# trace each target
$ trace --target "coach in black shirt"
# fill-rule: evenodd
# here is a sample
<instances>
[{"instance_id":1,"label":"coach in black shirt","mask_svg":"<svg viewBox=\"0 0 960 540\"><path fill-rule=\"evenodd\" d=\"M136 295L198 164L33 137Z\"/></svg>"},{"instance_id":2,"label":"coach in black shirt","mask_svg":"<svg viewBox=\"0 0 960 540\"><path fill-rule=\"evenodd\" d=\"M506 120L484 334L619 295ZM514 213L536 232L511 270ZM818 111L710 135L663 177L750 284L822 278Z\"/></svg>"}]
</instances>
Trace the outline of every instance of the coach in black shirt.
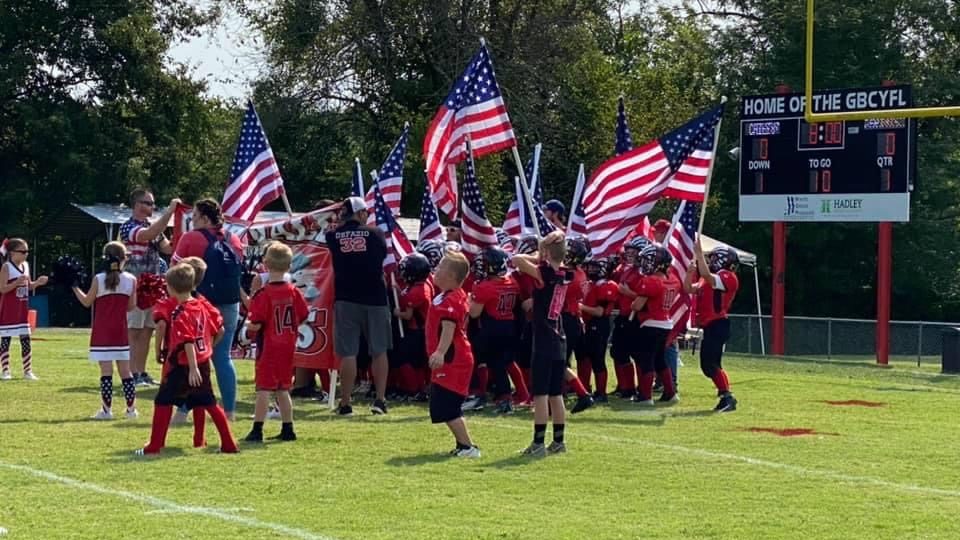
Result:
<instances>
[{"instance_id":1,"label":"coach in black shirt","mask_svg":"<svg viewBox=\"0 0 960 540\"><path fill-rule=\"evenodd\" d=\"M383 270L383 262L387 254L386 238L380 229L365 225L368 215L364 200L359 197L350 197L344 201L341 213L341 225L336 229L325 233L325 240L332 256L334 272L334 349L341 360L342 396L338 414L345 416L352 414L351 395L356 376L358 354L361 335L365 338L372 361L372 368L376 390L376 399L371 408L372 414L386 414L385 393L388 369L387 352L392 346L391 319Z\"/></svg>"}]
</instances>

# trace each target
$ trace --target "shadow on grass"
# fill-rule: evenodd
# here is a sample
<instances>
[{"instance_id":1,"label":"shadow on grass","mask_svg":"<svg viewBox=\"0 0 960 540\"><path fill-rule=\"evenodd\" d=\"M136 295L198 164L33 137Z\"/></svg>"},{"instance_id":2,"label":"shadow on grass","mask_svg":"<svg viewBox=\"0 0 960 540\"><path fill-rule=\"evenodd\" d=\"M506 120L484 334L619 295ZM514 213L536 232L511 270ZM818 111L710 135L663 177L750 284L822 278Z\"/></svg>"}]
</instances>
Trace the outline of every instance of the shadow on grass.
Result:
<instances>
[{"instance_id":1,"label":"shadow on grass","mask_svg":"<svg viewBox=\"0 0 960 540\"><path fill-rule=\"evenodd\" d=\"M518 453L501 459L496 461L484 464L484 468L507 469L533 465L542 461L547 458L543 457L539 458L526 456Z\"/></svg>"},{"instance_id":2,"label":"shadow on grass","mask_svg":"<svg viewBox=\"0 0 960 540\"><path fill-rule=\"evenodd\" d=\"M456 458L445 452L439 453L431 453L418 455L404 456L399 456L391 458L385 461L385 464L394 467L405 467L425 465L444 462Z\"/></svg>"}]
</instances>

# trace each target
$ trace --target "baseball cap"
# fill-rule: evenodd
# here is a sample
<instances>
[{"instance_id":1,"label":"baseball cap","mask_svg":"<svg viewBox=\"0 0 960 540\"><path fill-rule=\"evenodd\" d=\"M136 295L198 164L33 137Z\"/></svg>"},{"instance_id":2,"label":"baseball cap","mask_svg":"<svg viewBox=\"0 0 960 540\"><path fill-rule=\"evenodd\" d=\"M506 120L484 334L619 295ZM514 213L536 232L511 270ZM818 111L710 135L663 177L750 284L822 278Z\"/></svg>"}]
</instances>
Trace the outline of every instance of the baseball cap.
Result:
<instances>
[{"instance_id":1,"label":"baseball cap","mask_svg":"<svg viewBox=\"0 0 960 540\"><path fill-rule=\"evenodd\" d=\"M656 221L653 227L653 229L659 232L664 232L668 231L671 226L671 222L664 219L659 219L661 220Z\"/></svg>"},{"instance_id":2,"label":"baseball cap","mask_svg":"<svg viewBox=\"0 0 960 540\"><path fill-rule=\"evenodd\" d=\"M554 212L562 215L566 215L565 206L558 200L554 199L545 203L544 208L550 210Z\"/></svg>"},{"instance_id":3,"label":"baseball cap","mask_svg":"<svg viewBox=\"0 0 960 540\"><path fill-rule=\"evenodd\" d=\"M344 210L347 214L352 215L362 210L366 210L367 208L366 204L363 198L356 196L352 196L344 200L343 205Z\"/></svg>"}]
</instances>

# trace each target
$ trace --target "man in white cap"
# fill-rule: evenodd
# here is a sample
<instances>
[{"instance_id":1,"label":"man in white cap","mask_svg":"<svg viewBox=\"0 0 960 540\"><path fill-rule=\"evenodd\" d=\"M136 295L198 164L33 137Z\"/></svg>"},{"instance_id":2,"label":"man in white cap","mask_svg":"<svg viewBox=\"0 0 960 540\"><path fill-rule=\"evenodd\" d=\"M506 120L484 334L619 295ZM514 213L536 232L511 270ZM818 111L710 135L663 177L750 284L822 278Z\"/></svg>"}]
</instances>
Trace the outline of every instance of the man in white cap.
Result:
<instances>
[{"instance_id":1,"label":"man in white cap","mask_svg":"<svg viewBox=\"0 0 960 540\"><path fill-rule=\"evenodd\" d=\"M326 231L325 238L332 257L334 272L334 349L341 360L342 396L338 412L342 417L352 415L351 396L357 372L357 359L361 336L365 338L372 361L372 368L377 397L371 407L372 414L381 415L387 413L385 394L388 370L387 352L392 346L391 314L388 305L387 290L382 266L387 253L385 237L381 229L366 225L368 213L364 199L354 196L345 200L342 205L339 228Z\"/></svg>"}]
</instances>

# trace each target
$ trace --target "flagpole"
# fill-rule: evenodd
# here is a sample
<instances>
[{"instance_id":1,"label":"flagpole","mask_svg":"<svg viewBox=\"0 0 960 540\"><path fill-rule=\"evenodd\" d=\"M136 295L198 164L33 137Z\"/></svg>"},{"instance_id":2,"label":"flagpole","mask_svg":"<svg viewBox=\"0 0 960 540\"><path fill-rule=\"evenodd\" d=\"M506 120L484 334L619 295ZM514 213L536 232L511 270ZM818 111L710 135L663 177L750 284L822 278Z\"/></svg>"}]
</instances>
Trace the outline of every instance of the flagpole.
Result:
<instances>
[{"instance_id":1,"label":"flagpole","mask_svg":"<svg viewBox=\"0 0 960 540\"><path fill-rule=\"evenodd\" d=\"M252 100L248 98L248 104L253 110L258 122L265 142L268 148L270 148L269 141L261 123L257 112ZM281 193L281 198L287 212L290 217L293 217L293 212L284 188ZM279 173L279 165L277 162L277 168Z\"/></svg>"},{"instance_id":2,"label":"flagpole","mask_svg":"<svg viewBox=\"0 0 960 540\"><path fill-rule=\"evenodd\" d=\"M722 122L722 115L715 127L713 150L711 161L705 183L705 187L703 203L701 208L698 228L697 232L698 238L702 232L711 184L712 177L716 161L720 130ZM721 96L721 105L727 103L727 96Z\"/></svg>"},{"instance_id":3,"label":"flagpole","mask_svg":"<svg viewBox=\"0 0 960 540\"><path fill-rule=\"evenodd\" d=\"M355 157L355 169L356 169L355 173L357 178L357 182L359 183L360 192L357 196L364 197L366 190L363 184L362 176L362 172L360 162L358 157Z\"/></svg>"},{"instance_id":4,"label":"flagpole","mask_svg":"<svg viewBox=\"0 0 960 540\"><path fill-rule=\"evenodd\" d=\"M521 189L523 193L525 204L531 220L533 224L534 233L539 240L541 237L539 229L536 223L536 215L528 184L518 151L516 146L512 146L512 153L518 169ZM521 231L524 224L521 222Z\"/></svg>"},{"instance_id":5,"label":"flagpole","mask_svg":"<svg viewBox=\"0 0 960 540\"><path fill-rule=\"evenodd\" d=\"M293 211L292 211L290 203L286 194L285 190L281 193L281 197L289 217L293 217Z\"/></svg>"},{"instance_id":6,"label":"flagpole","mask_svg":"<svg viewBox=\"0 0 960 540\"><path fill-rule=\"evenodd\" d=\"M576 212L581 200L583 190L585 186L585 172L584 165L582 162L579 167L576 186L573 200L571 204L566 231L568 238L572 232L572 228L571 224L573 216Z\"/></svg>"},{"instance_id":7,"label":"flagpole","mask_svg":"<svg viewBox=\"0 0 960 540\"><path fill-rule=\"evenodd\" d=\"M685 209L687 202L686 200L682 200L676 211L674 215L670 226L664 240L664 247L668 246L671 239L676 228L681 215Z\"/></svg>"},{"instance_id":8,"label":"flagpole","mask_svg":"<svg viewBox=\"0 0 960 540\"><path fill-rule=\"evenodd\" d=\"M396 279L396 271L390 272L391 286L394 302L394 306L399 309L398 285ZM373 181L373 186L378 186L379 182L379 178L378 171L371 169L370 174ZM398 325L400 338L404 338L405 334L403 326L403 322L400 318L396 318ZM399 265L400 261L396 260L397 256L396 246L393 243L392 237L390 240L396 265ZM394 225L399 227L399 223ZM388 207L387 211L390 211Z\"/></svg>"}]
</instances>

